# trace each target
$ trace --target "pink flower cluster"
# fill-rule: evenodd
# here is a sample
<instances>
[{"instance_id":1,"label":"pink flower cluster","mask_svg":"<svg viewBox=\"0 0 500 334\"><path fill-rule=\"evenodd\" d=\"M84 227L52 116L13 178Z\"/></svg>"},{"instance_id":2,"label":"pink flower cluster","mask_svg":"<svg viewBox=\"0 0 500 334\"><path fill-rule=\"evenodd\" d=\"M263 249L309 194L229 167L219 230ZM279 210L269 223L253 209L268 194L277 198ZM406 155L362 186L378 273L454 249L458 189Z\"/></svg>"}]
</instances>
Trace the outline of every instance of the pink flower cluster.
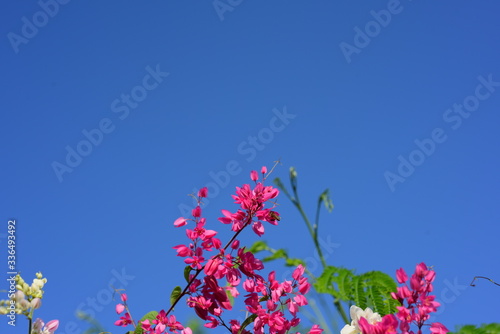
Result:
<instances>
[{"instance_id":1,"label":"pink flower cluster","mask_svg":"<svg viewBox=\"0 0 500 334\"><path fill-rule=\"evenodd\" d=\"M435 300L435 296L430 294L433 290L432 282L435 280L435 272L427 267L424 263L419 263L416 268L414 273L409 280L405 271L401 268L396 271L396 278L399 284L405 284L397 288L397 292L392 293L392 297L400 302L402 305L397 307L398 311L395 315L391 314L383 317L382 321L371 324L364 318L359 319L359 328L363 334L394 334L398 333L405 334L422 334L422 328L429 325L425 323L430 317L430 313L436 312L440 304ZM430 325L430 332L434 334L445 334L449 332L447 328L439 322L435 322ZM411 325L416 326L417 332L411 330ZM396 332L399 327L400 332Z\"/></svg>"},{"instance_id":2,"label":"pink flower cluster","mask_svg":"<svg viewBox=\"0 0 500 334\"><path fill-rule=\"evenodd\" d=\"M177 321L174 315L167 316L166 312L162 309L156 316L154 320L151 321L147 319L141 322L141 327L144 333L151 334L158 334L165 333L165 329L172 333L178 333L178 330L180 330L182 334L192 334L191 328L184 328L181 323ZM114 324L117 326L125 327L131 325L136 326L132 318L128 309L127 302L128 298L126 294L122 292L121 297L122 303L117 304L115 309L118 315L125 312Z\"/></svg>"},{"instance_id":3,"label":"pink flower cluster","mask_svg":"<svg viewBox=\"0 0 500 334\"><path fill-rule=\"evenodd\" d=\"M125 327L133 323L130 313L127 308L127 302L128 298L126 294L124 292L121 296L122 303L117 304L115 308L117 314L121 314L122 313L127 309L123 316L121 316L119 320L115 321L114 325Z\"/></svg>"},{"instance_id":4,"label":"pink flower cluster","mask_svg":"<svg viewBox=\"0 0 500 334\"><path fill-rule=\"evenodd\" d=\"M218 219L221 223L230 225L234 234L224 247L215 230L208 229L206 218L202 217L202 199L208 196L206 187L199 190L197 198L198 205L192 212L193 219L181 217L174 221L174 226L181 227L192 223L194 227L185 230L190 243L173 247L188 266L187 285L170 309L166 313L163 309L152 322L147 321L141 322L144 332L158 334L166 332L176 333L179 329L184 334L189 334L191 330L182 326L170 312L179 299L187 295L187 303L205 323L206 328L224 327L233 334L239 333L243 324L236 320L225 321L222 316L224 312L232 309L233 305L230 299L240 296L240 284L245 292L245 308L250 314L245 324L253 323L253 333L259 334L265 331L274 334L286 333L299 324L300 320L297 315L300 306L307 305L307 298L303 295L309 291L310 285L304 274L304 269L301 265L294 270L291 280L277 281L275 272L271 272L266 279L258 273L264 268L263 263L244 247L240 247L238 236L246 227L250 227L259 237L265 233L264 222L277 225L280 218L278 213L274 211L275 203L266 208L266 204L278 196L278 189L263 184L268 169L264 166L261 170L262 178L259 183L259 174L255 171L251 171L250 178L256 185L252 187L248 184L236 188L236 194L232 196L239 208L236 212L222 210L223 217ZM128 312L114 324L121 326L132 324ZM316 325L308 333L319 334L323 331ZM124 307L116 310L123 312ZM251 333L242 329L242 333Z\"/></svg>"}]
</instances>

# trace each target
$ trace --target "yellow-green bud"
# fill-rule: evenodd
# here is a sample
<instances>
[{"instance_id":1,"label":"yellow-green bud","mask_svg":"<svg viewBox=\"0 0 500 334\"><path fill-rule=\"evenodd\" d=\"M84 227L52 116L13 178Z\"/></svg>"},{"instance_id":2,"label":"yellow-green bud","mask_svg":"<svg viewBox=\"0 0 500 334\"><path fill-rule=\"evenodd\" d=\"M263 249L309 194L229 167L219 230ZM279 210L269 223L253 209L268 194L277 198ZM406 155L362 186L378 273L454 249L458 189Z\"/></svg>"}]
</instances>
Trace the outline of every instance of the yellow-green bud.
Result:
<instances>
[{"instance_id":1,"label":"yellow-green bud","mask_svg":"<svg viewBox=\"0 0 500 334\"><path fill-rule=\"evenodd\" d=\"M44 280L40 279L34 279L32 284L31 287L33 289L35 289L35 291L39 291L37 290L42 289L45 283Z\"/></svg>"}]
</instances>

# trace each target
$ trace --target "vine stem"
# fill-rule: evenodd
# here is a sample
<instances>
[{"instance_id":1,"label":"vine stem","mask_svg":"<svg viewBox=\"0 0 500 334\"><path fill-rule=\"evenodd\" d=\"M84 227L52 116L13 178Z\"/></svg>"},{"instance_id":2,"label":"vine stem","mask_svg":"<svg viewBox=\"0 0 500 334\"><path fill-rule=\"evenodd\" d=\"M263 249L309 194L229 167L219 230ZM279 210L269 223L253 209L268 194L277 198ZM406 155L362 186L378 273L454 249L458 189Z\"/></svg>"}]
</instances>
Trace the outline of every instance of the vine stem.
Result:
<instances>
[{"instance_id":1,"label":"vine stem","mask_svg":"<svg viewBox=\"0 0 500 334\"><path fill-rule=\"evenodd\" d=\"M474 284L475 280L479 278L488 280L494 284L498 286L500 286L500 284L487 277L481 276L475 276L471 283L470 282L470 286L471 286L475 287L476 285Z\"/></svg>"}]
</instances>

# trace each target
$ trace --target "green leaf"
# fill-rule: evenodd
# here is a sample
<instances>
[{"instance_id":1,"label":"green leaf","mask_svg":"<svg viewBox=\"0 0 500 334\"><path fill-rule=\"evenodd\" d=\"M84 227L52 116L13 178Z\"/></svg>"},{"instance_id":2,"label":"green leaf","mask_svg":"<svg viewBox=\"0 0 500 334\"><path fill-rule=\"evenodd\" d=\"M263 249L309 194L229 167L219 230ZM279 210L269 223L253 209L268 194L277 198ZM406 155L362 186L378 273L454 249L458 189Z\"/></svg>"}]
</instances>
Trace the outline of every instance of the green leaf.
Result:
<instances>
[{"instance_id":1,"label":"green leaf","mask_svg":"<svg viewBox=\"0 0 500 334\"><path fill-rule=\"evenodd\" d=\"M453 332L449 332L449 334L500 334L500 323L491 323L489 324L483 324L480 326L471 325L457 326L457 331Z\"/></svg>"},{"instance_id":2,"label":"green leaf","mask_svg":"<svg viewBox=\"0 0 500 334\"><path fill-rule=\"evenodd\" d=\"M267 262L281 258L286 259L288 258L287 252L283 249L279 249L275 251L270 255L262 259L263 262Z\"/></svg>"},{"instance_id":3,"label":"green leaf","mask_svg":"<svg viewBox=\"0 0 500 334\"><path fill-rule=\"evenodd\" d=\"M170 297L170 302L172 306L178 298L179 299L182 293L182 290L180 286L176 286L173 290Z\"/></svg>"},{"instance_id":4,"label":"green leaf","mask_svg":"<svg viewBox=\"0 0 500 334\"><path fill-rule=\"evenodd\" d=\"M141 318L136 327L134 331L134 334L143 334L142 326L142 322L146 320L150 320L150 322L155 319L158 314L158 312L156 311L151 311L149 312Z\"/></svg>"},{"instance_id":5,"label":"green leaf","mask_svg":"<svg viewBox=\"0 0 500 334\"><path fill-rule=\"evenodd\" d=\"M189 284L189 277L192 270L192 267L189 265L185 267L184 272L184 277L187 283L188 282Z\"/></svg>"},{"instance_id":6,"label":"green leaf","mask_svg":"<svg viewBox=\"0 0 500 334\"><path fill-rule=\"evenodd\" d=\"M234 301L235 299L229 290L225 290L226 294L227 298L228 296L228 300L229 300L231 305L234 305ZM231 287L231 284L228 282L226 285L226 287Z\"/></svg>"},{"instance_id":7,"label":"green leaf","mask_svg":"<svg viewBox=\"0 0 500 334\"><path fill-rule=\"evenodd\" d=\"M270 250L270 249L266 242L261 240L260 240L258 241L257 241L250 247L248 251L254 253L260 252L266 250Z\"/></svg>"},{"instance_id":8,"label":"green leaf","mask_svg":"<svg viewBox=\"0 0 500 334\"><path fill-rule=\"evenodd\" d=\"M356 276L353 278L352 293L353 293L352 297L355 305L363 309L367 308L367 299L366 294L364 290L364 285L363 281L360 276Z\"/></svg>"},{"instance_id":9,"label":"green leaf","mask_svg":"<svg viewBox=\"0 0 500 334\"><path fill-rule=\"evenodd\" d=\"M246 327L254 321L257 316L256 314L253 314L247 318L242 324L238 332L238 334L241 334L245 328Z\"/></svg>"},{"instance_id":10,"label":"green leaf","mask_svg":"<svg viewBox=\"0 0 500 334\"><path fill-rule=\"evenodd\" d=\"M342 267L327 266L323 272L314 284L315 289L320 293L326 293L331 295L335 298L346 302L353 303L361 308L370 307L374 312L378 312L382 316L395 312L398 302L391 297L391 292L396 292L397 286L393 279L388 275L379 271L373 271L365 273L361 275L355 275L353 271Z\"/></svg>"},{"instance_id":11,"label":"green leaf","mask_svg":"<svg viewBox=\"0 0 500 334\"><path fill-rule=\"evenodd\" d=\"M314 284L315 289L320 293L327 293L332 295L336 298L346 301L351 301L350 295L345 292L351 290L352 283L353 271L345 268L332 266L327 266Z\"/></svg>"},{"instance_id":12,"label":"green leaf","mask_svg":"<svg viewBox=\"0 0 500 334\"><path fill-rule=\"evenodd\" d=\"M296 267L301 264L305 267L306 265L305 261L302 260L297 258L287 258L285 262L286 267L287 266Z\"/></svg>"}]
</instances>

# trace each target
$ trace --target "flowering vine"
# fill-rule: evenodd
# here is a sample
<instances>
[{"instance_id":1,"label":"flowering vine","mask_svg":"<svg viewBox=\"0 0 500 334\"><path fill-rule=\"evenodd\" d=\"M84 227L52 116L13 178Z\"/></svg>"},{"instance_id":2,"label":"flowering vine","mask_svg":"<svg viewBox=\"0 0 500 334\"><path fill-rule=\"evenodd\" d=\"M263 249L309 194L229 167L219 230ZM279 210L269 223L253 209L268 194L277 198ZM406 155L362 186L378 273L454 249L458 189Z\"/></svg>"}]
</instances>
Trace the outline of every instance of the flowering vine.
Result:
<instances>
[{"instance_id":1,"label":"flowering vine","mask_svg":"<svg viewBox=\"0 0 500 334\"><path fill-rule=\"evenodd\" d=\"M248 227L259 237L265 233L265 223L277 226L281 216L274 210L276 206L272 201L278 196L279 190L271 186L264 186L268 168L262 167L261 172L251 171L250 178L256 184L252 187L249 183L236 188L236 194L231 196L239 207L235 212L223 210L219 222L230 226L234 234L225 245L217 236L217 231L208 228L206 219L202 214L202 200L208 196L207 188L200 189L197 195L198 204L192 211L192 218L180 217L173 222L177 228L186 226L187 243L174 246L177 256L182 257L187 265L184 272L187 283L183 290L177 286L172 293L172 304L169 309L153 313L138 323L144 333L174 333L191 334L191 329L182 325L171 312L178 302L185 296L187 306L193 308L198 317L205 322L204 326L208 328L224 327L231 333L251 333L245 328L253 323L253 333L259 334L265 331L274 334L283 334L300 324L300 318L296 317L300 307L309 304L305 295L311 287L304 274L305 268L300 264L293 272L291 280L278 281L274 270L265 277L260 274L264 267L262 261L239 243L238 235ZM249 315L241 324L237 319L223 320L224 312L232 310L233 305L229 296L236 298L244 291L244 306ZM117 305L116 312L120 314L127 310L114 324L120 326L135 325L125 304L127 296L122 293L122 303ZM308 333L320 334L323 330L315 324Z\"/></svg>"}]
</instances>

